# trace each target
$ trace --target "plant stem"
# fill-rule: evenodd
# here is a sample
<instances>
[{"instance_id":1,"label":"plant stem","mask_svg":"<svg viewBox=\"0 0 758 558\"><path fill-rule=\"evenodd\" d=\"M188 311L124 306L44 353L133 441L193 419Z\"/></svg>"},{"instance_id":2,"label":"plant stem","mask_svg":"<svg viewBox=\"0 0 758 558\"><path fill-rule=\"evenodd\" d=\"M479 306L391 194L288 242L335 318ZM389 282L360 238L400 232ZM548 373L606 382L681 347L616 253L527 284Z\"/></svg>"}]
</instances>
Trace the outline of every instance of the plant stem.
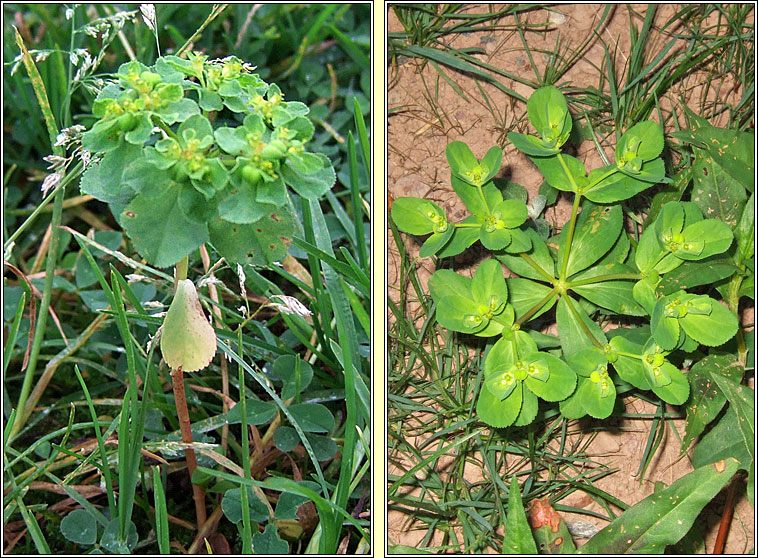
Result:
<instances>
[{"instance_id":1,"label":"plant stem","mask_svg":"<svg viewBox=\"0 0 758 558\"><path fill-rule=\"evenodd\" d=\"M183 372L180 367L171 371L171 375L175 401L182 439L184 443L193 443L193 439L183 380ZM197 460L193 449L187 448L185 453L190 480L193 490L193 498L195 503L197 522L197 529L200 530L206 520L205 497L203 489L192 482L192 476L197 466ZM175 265L175 290L178 281L187 279L188 263L188 254Z\"/></svg>"},{"instance_id":2,"label":"plant stem","mask_svg":"<svg viewBox=\"0 0 758 558\"><path fill-rule=\"evenodd\" d=\"M732 479L727 492L727 497L722 514L716 541L715 541L713 549L713 554L723 554L726 538L734 509L734 503L737 486L735 475Z\"/></svg>"},{"instance_id":3,"label":"plant stem","mask_svg":"<svg viewBox=\"0 0 758 558\"><path fill-rule=\"evenodd\" d=\"M574 190L574 192L579 192L579 188L573 175L570 171L561 153L557 153L556 156Z\"/></svg>"},{"instance_id":4,"label":"plant stem","mask_svg":"<svg viewBox=\"0 0 758 558\"><path fill-rule=\"evenodd\" d=\"M615 280L640 280L641 278L640 273L620 273L616 274L611 274L598 276L580 280L568 282L566 288L581 286L601 282Z\"/></svg>"},{"instance_id":5,"label":"plant stem","mask_svg":"<svg viewBox=\"0 0 758 558\"><path fill-rule=\"evenodd\" d=\"M215 285L212 281L208 286L210 299L217 304L211 306L211 310L215 318L216 326L220 329L224 329L225 326L221 309L218 305L220 299ZM228 361L225 359L220 359L222 387L222 393L225 397L222 400L222 409L224 413L228 412L229 408L227 400L229 393L228 368ZM210 258L205 244L202 244L199 249L205 273L208 273L210 266ZM225 423L222 427L221 444L225 451L228 446L228 439L229 425ZM212 271L210 277L214 277Z\"/></svg>"},{"instance_id":6,"label":"plant stem","mask_svg":"<svg viewBox=\"0 0 758 558\"><path fill-rule=\"evenodd\" d=\"M583 188L583 191L586 192L590 190L595 186L610 176L620 171L617 167L612 169L605 173L589 184Z\"/></svg>"},{"instance_id":7,"label":"plant stem","mask_svg":"<svg viewBox=\"0 0 758 558\"><path fill-rule=\"evenodd\" d=\"M219 15L225 10L228 4L215 4L212 8L211 12L204 22L201 25L176 53L176 56L181 57L183 54L202 33L207 26Z\"/></svg>"},{"instance_id":8,"label":"plant stem","mask_svg":"<svg viewBox=\"0 0 758 558\"><path fill-rule=\"evenodd\" d=\"M64 189L67 184L79 176L82 166L81 160L74 168L63 177L58 185L51 191L50 195L42 201L22 224L3 244L3 250L7 249L11 242L13 242L35 221L37 216L43 211L47 211L46 207L51 201L55 201L58 192Z\"/></svg>"},{"instance_id":9,"label":"plant stem","mask_svg":"<svg viewBox=\"0 0 758 558\"><path fill-rule=\"evenodd\" d=\"M594 345L603 350L603 344L599 342L591 331L578 312L571 301L570 297L563 295L568 308L575 318L585 333Z\"/></svg>"},{"instance_id":10,"label":"plant stem","mask_svg":"<svg viewBox=\"0 0 758 558\"><path fill-rule=\"evenodd\" d=\"M156 116L154 123L159 127L171 138L177 141L179 139L177 135L161 118Z\"/></svg>"},{"instance_id":11,"label":"plant stem","mask_svg":"<svg viewBox=\"0 0 758 558\"><path fill-rule=\"evenodd\" d=\"M477 188L479 192L488 215L491 215L491 209L490 209L485 196L483 192L483 189L481 185L478 185Z\"/></svg>"},{"instance_id":12,"label":"plant stem","mask_svg":"<svg viewBox=\"0 0 758 558\"><path fill-rule=\"evenodd\" d=\"M51 238L48 250L45 281L43 295L29 359L18 401L18 412L22 414L14 423L11 433L11 438L23 427L26 405L42 343L44 339L48 314L52 292L52 282L57 261L60 232L59 227L61 221L62 207L65 190L62 185L56 190L51 223ZM31 82L41 111L45 122L53 152L57 156L64 156L65 152L62 146L55 145L58 129L49 101L44 82L18 31L15 29L15 40L22 54L23 61ZM10 243L12 239L7 239L6 244Z\"/></svg>"},{"instance_id":13,"label":"plant stem","mask_svg":"<svg viewBox=\"0 0 758 558\"><path fill-rule=\"evenodd\" d=\"M246 405L247 398L245 391L245 373L242 366L238 364L238 379L240 412L241 422L241 440L243 474L244 478L252 480L251 470L249 440ZM252 528L249 511L248 490L246 486L240 484L241 492L242 522L242 554L250 554L253 552L252 545ZM242 327L237 328L240 358L244 358L242 339Z\"/></svg>"},{"instance_id":14,"label":"plant stem","mask_svg":"<svg viewBox=\"0 0 758 558\"><path fill-rule=\"evenodd\" d=\"M728 289L728 296L727 303L730 310L737 316L739 321L740 316L739 311L739 292L743 278L740 274L735 274L730 281ZM738 322L738 327L736 335L737 348L738 352L738 361L744 366L746 365L747 357L747 350L742 329L742 324Z\"/></svg>"},{"instance_id":15,"label":"plant stem","mask_svg":"<svg viewBox=\"0 0 758 558\"><path fill-rule=\"evenodd\" d=\"M178 262L175 267L175 281L183 280L187 279L188 265L188 255Z\"/></svg>"},{"instance_id":16,"label":"plant stem","mask_svg":"<svg viewBox=\"0 0 758 558\"><path fill-rule=\"evenodd\" d=\"M576 192L572 210L572 212L569 224L566 241L564 247L564 254L559 278L565 281L571 244L572 242L575 228L579 205L581 200L582 195Z\"/></svg>"},{"instance_id":17,"label":"plant stem","mask_svg":"<svg viewBox=\"0 0 758 558\"><path fill-rule=\"evenodd\" d=\"M528 320L533 315L538 311L558 292L556 288L553 288L548 294L533 307L515 322L519 326Z\"/></svg>"},{"instance_id":18,"label":"plant stem","mask_svg":"<svg viewBox=\"0 0 758 558\"><path fill-rule=\"evenodd\" d=\"M193 439L183 380L183 373L181 367L170 372L172 380L176 408L179 421L182 439L184 443L193 443ZM203 489L193 483L193 498L195 503L197 522L197 530L201 529L206 520L205 497ZM185 451L188 471L191 479L194 472L197 467L197 462L194 450L188 447Z\"/></svg>"},{"instance_id":19,"label":"plant stem","mask_svg":"<svg viewBox=\"0 0 758 558\"><path fill-rule=\"evenodd\" d=\"M218 504L209 517L203 528L199 530L194 539L192 545L188 548L187 553L191 555L198 554L201 547L203 547L205 539L210 536L213 530L220 520L223 514L221 504Z\"/></svg>"},{"instance_id":20,"label":"plant stem","mask_svg":"<svg viewBox=\"0 0 758 558\"><path fill-rule=\"evenodd\" d=\"M45 273L46 273L42 299L38 316L27 368L25 373L17 405L19 416L15 422L11 431L11 439L17 434L31 413L26 410L27 401L41 348L44 339L52 293L52 285L57 259L60 234L59 226L61 221L62 207L65 190L60 188L55 194L51 224L51 239L48 247Z\"/></svg>"},{"instance_id":21,"label":"plant stem","mask_svg":"<svg viewBox=\"0 0 758 558\"><path fill-rule=\"evenodd\" d=\"M529 256L526 253L522 252L518 254L539 273L545 277L550 283L553 283L555 278L549 273L545 270L536 262Z\"/></svg>"}]
</instances>

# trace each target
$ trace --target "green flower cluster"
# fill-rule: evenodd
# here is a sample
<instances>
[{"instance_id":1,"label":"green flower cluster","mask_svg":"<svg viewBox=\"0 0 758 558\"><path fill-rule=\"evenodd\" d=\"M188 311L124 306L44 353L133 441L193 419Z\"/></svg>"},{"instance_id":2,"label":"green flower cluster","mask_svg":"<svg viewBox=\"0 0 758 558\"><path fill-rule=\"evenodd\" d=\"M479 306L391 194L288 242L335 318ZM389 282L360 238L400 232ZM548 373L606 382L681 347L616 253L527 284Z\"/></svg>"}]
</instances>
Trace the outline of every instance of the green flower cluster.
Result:
<instances>
[{"instance_id":1,"label":"green flower cluster","mask_svg":"<svg viewBox=\"0 0 758 558\"><path fill-rule=\"evenodd\" d=\"M173 56L160 57L152 68L135 61L120 66L114 80L101 91L93 105L93 115L98 119L82 137L83 148L103 156L86 170L81 181L81 191L109 204L139 253L151 264L161 267L172 265L205 242L210 242L227 260L267 264L284 257L295 228L288 187L304 198L319 199L333 184L336 176L329 160L324 155L307 152L306 145L315 133L306 104L286 101L277 85L265 83L249 65L233 57L210 61L204 55L190 54L188 60Z\"/></svg>"}]
</instances>

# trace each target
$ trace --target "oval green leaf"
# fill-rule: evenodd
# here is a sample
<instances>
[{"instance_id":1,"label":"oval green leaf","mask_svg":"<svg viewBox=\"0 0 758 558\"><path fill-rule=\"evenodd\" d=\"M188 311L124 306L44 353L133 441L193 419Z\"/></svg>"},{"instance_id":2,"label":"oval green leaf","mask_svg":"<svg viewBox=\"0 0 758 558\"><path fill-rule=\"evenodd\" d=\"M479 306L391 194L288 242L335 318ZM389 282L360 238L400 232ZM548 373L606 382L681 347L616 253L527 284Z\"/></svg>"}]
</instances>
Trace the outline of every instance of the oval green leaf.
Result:
<instances>
[{"instance_id":1,"label":"oval green leaf","mask_svg":"<svg viewBox=\"0 0 758 558\"><path fill-rule=\"evenodd\" d=\"M531 362L544 361L547 365L549 369L549 377L545 382L529 376L525 379L525 385L537 396L547 401L558 401L567 398L574 390L576 386L576 375L572 369L564 362L560 359L548 353L535 353L525 358L525 362Z\"/></svg>"},{"instance_id":2,"label":"oval green leaf","mask_svg":"<svg viewBox=\"0 0 758 558\"><path fill-rule=\"evenodd\" d=\"M496 398L488 389L481 389L479 395L476 408L476 412L480 419L491 426L499 428L506 427L512 425L520 412L522 404L523 388L523 383L519 382L517 386L508 397L501 401Z\"/></svg>"},{"instance_id":3,"label":"oval green leaf","mask_svg":"<svg viewBox=\"0 0 758 558\"><path fill-rule=\"evenodd\" d=\"M213 328L204 314L194 285L190 279L178 280L175 295L164 320L160 342L161 351L166 362L172 369L180 369L185 372L191 372L200 370L208 366L215 354L217 346L215 333Z\"/></svg>"}]
</instances>

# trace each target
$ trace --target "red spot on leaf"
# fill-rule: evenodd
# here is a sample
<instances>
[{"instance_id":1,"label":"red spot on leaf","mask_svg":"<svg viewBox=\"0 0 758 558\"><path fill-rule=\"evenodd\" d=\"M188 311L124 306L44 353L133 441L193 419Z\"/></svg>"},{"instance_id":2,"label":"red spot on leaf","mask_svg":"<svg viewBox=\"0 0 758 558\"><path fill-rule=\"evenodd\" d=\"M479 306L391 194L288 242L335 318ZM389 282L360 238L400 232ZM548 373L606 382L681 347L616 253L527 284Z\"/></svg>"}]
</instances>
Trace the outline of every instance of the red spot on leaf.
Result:
<instances>
[{"instance_id":1,"label":"red spot on leaf","mask_svg":"<svg viewBox=\"0 0 758 558\"><path fill-rule=\"evenodd\" d=\"M273 250L275 247L272 243L270 246L270 250L271 249Z\"/></svg>"},{"instance_id":2,"label":"red spot on leaf","mask_svg":"<svg viewBox=\"0 0 758 558\"><path fill-rule=\"evenodd\" d=\"M287 237L283 236L278 237L283 241L287 242L286 241L288 240Z\"/></svg>"},{"instance_id":3,"label":"red spot on leaf","mask_svg":"<svg viewBox=\"0 0 758 558\"><path fill-rule=\"evenodd\" d=\"M560 526L561 518L559 514L552 507L549 502L549 498L533 500L529 512L529 520L533 529L548 525L553 533L558 532Z\"/></svg>"},{"instance_id":4,"label":"red spot on leaf","mask_svg":"<svg viewBox=\"0 0 758 558\"><path fill-rule=\"evenodd\" d=\"M256 229L258 233L261 233L262 231L262 229L260 228L258 228Z\"/></svg>"},{"instance_id":5,"label":"red spot on leaf","mask_svg":"<svg viewBox=\"0 0 758 558\"><path fill-rule=\"evenodd\" d=\"M131 212L132 211L128 211L124 213L128 217L135 217L135 213Z\"/></svg>"},{"instance_id":6,"label":"red spot on leaf","mask_svg":"<svg viewBox=\"0 0 758 558\"><path fill-rule=\"evenodd\" d=\"M235 232L237 232L237 228L235 227L233 227L233 232L237 233Z\"/></svg>"},{"instance_id":7,"label":"red spot on leaf","mask_svg":"<svg viewBox=\"0 0 758 558\"><path fill-rule=\"evenodd\" d=\"M270 216L272 220L279 222L280 220L278 215L274 213L273 212Z\"/></svg>"}]
</instances>

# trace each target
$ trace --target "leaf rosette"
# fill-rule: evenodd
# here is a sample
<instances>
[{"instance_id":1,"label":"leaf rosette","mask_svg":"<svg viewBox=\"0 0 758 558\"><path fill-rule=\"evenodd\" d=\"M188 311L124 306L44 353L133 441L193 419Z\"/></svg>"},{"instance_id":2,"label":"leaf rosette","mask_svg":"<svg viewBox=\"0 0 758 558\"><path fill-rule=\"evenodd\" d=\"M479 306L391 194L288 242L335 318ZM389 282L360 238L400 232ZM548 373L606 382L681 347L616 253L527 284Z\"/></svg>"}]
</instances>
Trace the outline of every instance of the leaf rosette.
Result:
<instances>
[{"instance_id":1,"label":"leaf rosette","mask_svg":"<svg viewBox=\"0 0 758 558\"><path fill-rule=\"evenodd\" d=\"M477 404L477 412L481 419L494 427L505 427L514 424L518 426L531 423L536 416L538 408L538 399L555 402L565 399L574 392L577 381L576 374L564 361L548 353L538 351L535 342L525 332L515 331L509 338L505 337L496 342L486 358L484 368L484 381Z\"/></svg>"},{"instance_id":2,"label":"leaf rosette","mask_svg":"<svg viewBox=\"0 0 758 558\"><path fill-rule=\"evenodd\" d=\"M513 325L514 313L512 306L507 304L508 292L501 265L495 260L488 260L481 264L471 279L462 276L450 270L439 270L433 274L429 282L431 293L437 305L437 319L441 325L451 330L483 336L491 336L499 334Z\"/></svg>"},{"instance_id":3,"label":"leaf rosette","mask_svg":"<svg viewBox=\"0 0 758 558\"><path fill-rule=\"evenodd\" d=\"M653 337L662 347L672 350L683 346L689 337L692 341L687 349L693 350L699 344L710 346L722 345L736 334L738 326L737 318L728 308L706 295L696 295L679 291L658 299L651 316L651 329Z\"/></svg>"},{"instance_id":4,"label":"leaf rosette","mask_svg":"<svg viewBox=\"0 0 758 558\"><path fill-rule=\"evenodd\" d=\"M609 355L610 345L607 352L593 346L583 349L568 357L568 362L578 377L577 389L571 396L561 402L560 408L563 415L571 419L580 418L586 414L599 419L606 418L612 413L616 399L616 386L610 375L609 358L615 358Z\"/></svg>"},{"instance_id":5,"label":"leaf rosette","mask_svg":"<svg viewBox=\"0 0 758 558\"><path fill-rule=\"evenodd\" d=\"M449 143L446 149L446 154L452 173L470 185L479 187L489 182L497 173L500 169L503 154L502 149L495 147L490 148L480 163L476 157L468 146L464 142L458 141Z\"/></svg>"}]
</instances>

